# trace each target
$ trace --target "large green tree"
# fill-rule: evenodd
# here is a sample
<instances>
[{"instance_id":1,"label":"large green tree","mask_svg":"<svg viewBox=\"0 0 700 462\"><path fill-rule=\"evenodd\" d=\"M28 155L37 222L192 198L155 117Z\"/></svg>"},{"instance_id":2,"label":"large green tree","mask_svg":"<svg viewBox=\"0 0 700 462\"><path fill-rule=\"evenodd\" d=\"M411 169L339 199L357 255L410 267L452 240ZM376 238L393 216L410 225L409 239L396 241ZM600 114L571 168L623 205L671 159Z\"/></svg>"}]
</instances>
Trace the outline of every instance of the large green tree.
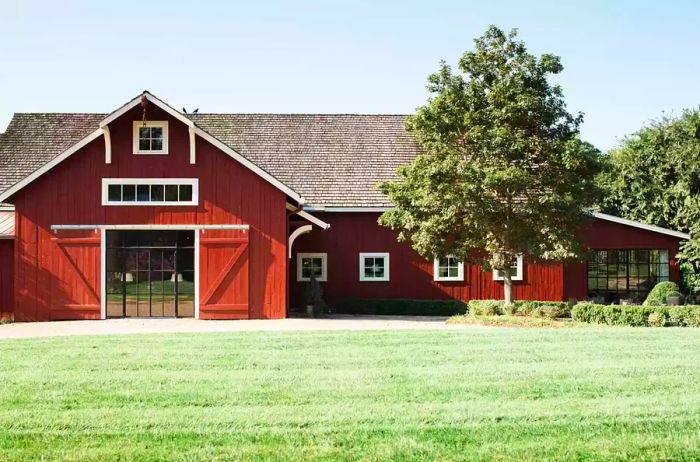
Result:
<instances>
[{"instance_id":1,"label":"large green tree","mask_svg":"<svg viewBox=\"0 0 700 462\"><path fill-rule=\"evenodd\" d=\"M680 257L700 270L700 110L685 110L678 118L665 117L651 123L623 140L619 148L610 151L606 157L606 167L599 177L600 184L605 191L601 207L603 211L631 219L692 233L691 239L683 244Z\"/></svg>"},{"instance_id":2,"label":"large green tree","mask_svg":"<svg viewBox=\"0 0 700 462\"><path fill-rule=\"evenodd\" d=\"M596 199L595 175L598 169L598 151L578 138L582 114L572 115L567 111L561 88L548 80L563 70L559 57L549 54L537 57L529 53L515 30L507 34L493 25L475 43L475 48L462 54L457 74L445 63L429 79L430 98L406 123L424 150L411 164L398 169L399 179L380 186L395 206L380 217L380 223L399 231L399 239L409 242L418 253L427 258L451 255L501 271L504 277L506 303L512 303L511 265L518 255L524 254L534 258L558 260L580 256L581 248L577 240L577 233L586 217L586 210Z\"/></svg>"}]
</instances>

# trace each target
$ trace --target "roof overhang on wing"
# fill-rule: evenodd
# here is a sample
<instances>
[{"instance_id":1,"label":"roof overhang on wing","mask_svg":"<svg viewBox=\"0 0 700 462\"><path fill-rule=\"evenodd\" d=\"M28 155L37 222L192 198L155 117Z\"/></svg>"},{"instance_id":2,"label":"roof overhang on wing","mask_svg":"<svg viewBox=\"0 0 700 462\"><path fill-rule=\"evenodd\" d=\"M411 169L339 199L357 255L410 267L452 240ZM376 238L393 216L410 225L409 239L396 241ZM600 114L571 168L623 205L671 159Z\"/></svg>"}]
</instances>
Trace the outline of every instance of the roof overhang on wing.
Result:
<instances>
[{"instance_id":1,"label":"roof overhang on wing","mask_svg":"<svg viewBox=\"0 0 700 462\"><path fill-rule=\"evenodd\" d=\"M598 212L591 212L591 216L597 219L612 222L661 234L667 235L681 239L690 239L690 234L671 229L648 224L641 222L622 218L611 215ZM305 206L302 208L306 211L337 213L382 213L392 209L392 207L335 207L313 206Z\"/></svg>"},{"instance_id":2,"label":"roof overhang on wing","mask_svg":"<svg viewBox=\"0 0 700 462\"><path fill-rule=\"evenodd\" d=\"M220 140L198 126L194 122L172 107L149 92L145 91L111 113L101 121L96 129L47 163L0 194L0 202L5 202L22 189L46 173L91 142L101 137L109 137L108 124L122 116L145 100L153 104L190 128L191 136L197 135L234 159L266 181L274 186L300 205L305 204L305 199L291 188Z\"/></svg>"}]
</instances>

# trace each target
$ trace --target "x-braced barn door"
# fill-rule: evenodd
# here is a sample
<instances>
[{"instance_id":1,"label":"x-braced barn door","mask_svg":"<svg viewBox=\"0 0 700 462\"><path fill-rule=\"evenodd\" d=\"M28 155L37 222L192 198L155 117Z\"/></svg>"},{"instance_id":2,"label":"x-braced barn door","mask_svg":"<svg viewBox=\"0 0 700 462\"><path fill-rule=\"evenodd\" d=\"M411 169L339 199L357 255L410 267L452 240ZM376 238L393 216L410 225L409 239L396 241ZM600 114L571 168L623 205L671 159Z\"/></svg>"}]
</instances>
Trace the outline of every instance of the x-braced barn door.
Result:
<instances>
[{"instance_id":1,"label":"x-braced barn door","mask_svg":"<svg viewBox=\"0 0 700 462\"><path fill-rule=\"evenodd\" d=\"M203 319L249 319L249 273L248 230L219 230L207 229L198 231L200 235L199 281L199 317Z\"/></svg>"},{"instance_id":2,"label":"x-braced barn door","mask_svg":"<svg viewBox=\"0 0 700 462\"><path fill-rule=\"evenodd\" d=\"M84 319L97 319L101 318L100 295L100 250L101 236L98 229L92 230L57 230L52 233L51 243L56 247L50 252L51 268L46 277L50 278L49 318L53 320Z\"/></svg>"}]
</instances>

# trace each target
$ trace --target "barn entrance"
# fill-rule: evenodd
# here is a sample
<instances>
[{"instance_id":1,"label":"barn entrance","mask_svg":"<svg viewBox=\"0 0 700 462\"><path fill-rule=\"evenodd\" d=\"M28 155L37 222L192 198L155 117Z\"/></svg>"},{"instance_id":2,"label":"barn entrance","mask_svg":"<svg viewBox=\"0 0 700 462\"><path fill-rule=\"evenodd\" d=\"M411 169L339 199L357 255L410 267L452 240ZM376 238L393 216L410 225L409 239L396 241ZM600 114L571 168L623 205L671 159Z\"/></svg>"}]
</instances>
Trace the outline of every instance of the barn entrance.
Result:
<instances>
[{"instance_id":1,"label":"barn entrance","mask_svg":"<svg viewBox=\"0 0 700 462\"><path fill-rule=\"evenodd\" d=\"M194 317L195 277L195 231L187 230L106 230L105 264L106 280L106 314L107 318L122 317Z\"/></svg>"}]
</instances>

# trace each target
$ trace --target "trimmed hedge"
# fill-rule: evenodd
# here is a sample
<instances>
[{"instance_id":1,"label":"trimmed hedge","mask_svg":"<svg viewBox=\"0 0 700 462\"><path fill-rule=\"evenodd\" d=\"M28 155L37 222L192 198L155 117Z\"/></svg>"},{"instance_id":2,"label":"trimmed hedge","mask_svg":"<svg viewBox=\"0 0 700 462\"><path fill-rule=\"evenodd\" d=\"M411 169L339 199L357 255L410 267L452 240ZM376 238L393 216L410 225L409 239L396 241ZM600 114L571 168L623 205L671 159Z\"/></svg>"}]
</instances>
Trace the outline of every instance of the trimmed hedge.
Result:
<instances>
[{"instance_id":1,"label":"trimmed hedge","mask_svg":"<svg viewBox=\"0 0 700 462\"><path fill-rule=\"evenodd\" d=\"M503 300L473 300L469 302L469 312L474 315L481 316L509 315L512 316L525 316L550 319L562 318L570 316L571 308L567 302L537 301L515 301L512 305L506 306Z\"/></svg>"},{"instance_id":2,"label":"trimmed hedge","mask_svg":"<svg viewBox=\"0 0 700 462\"><path fill-rule=\"evenodd\" d=\"M389 315L426 316L452 316L460 314L465 314L467 311L467 305L463 302L455 300L427 300L405 299L345 299L338 301L335 305L335 309L338 314Z\"/></svg>"},{"instance_id":3,"label":"trimmed hedge","mask_svg":"<svg viewBox=\"0 0 700 462\"><path fill-rule=\"evenodd\" d=\"M576 321L590 323L623 326L679 326L700 327L700 306L696 305L674 306L650 305L603 305L586 302L582 302L575 305L571 312L572 318Z\"/></svg>"},{"instance_id":4,"label":"trimmed hedge","mask_svg":"<svg viewBox=\"0 0 700 462\"><path fill-rule=\"evenodd\" d=\"M669 281L657 283L649 293L643 304L645 306L660 306L665 305L667 296L676 294L680 295L678 285L674 282Z\"/></svg>"}]
</instances>

